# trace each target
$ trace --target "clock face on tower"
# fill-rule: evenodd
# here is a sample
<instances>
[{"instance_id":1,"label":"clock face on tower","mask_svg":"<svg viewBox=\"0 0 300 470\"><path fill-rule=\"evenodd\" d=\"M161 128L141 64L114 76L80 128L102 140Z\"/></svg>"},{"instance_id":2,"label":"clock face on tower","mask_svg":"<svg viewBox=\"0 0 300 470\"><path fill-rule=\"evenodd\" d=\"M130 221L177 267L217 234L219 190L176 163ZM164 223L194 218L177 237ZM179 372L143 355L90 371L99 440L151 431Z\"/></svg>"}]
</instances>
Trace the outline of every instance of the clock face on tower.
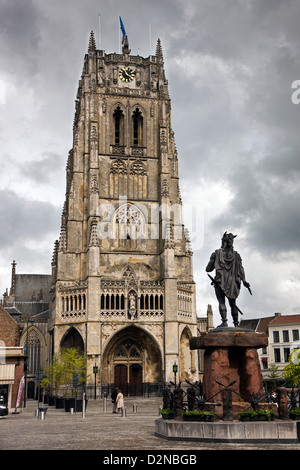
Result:
<instances>
[{"instance_id":1,"label":"clock face on tower","mask_svg":"<svg viewBox=\"0 0 300 470\"><path fill-rule=\"evenodd\" d=\"M135 77L135 72L129 67L125 66L119 70L119 76L122 81L127 83L132 81Z\"/></svg>"}]
</instances>

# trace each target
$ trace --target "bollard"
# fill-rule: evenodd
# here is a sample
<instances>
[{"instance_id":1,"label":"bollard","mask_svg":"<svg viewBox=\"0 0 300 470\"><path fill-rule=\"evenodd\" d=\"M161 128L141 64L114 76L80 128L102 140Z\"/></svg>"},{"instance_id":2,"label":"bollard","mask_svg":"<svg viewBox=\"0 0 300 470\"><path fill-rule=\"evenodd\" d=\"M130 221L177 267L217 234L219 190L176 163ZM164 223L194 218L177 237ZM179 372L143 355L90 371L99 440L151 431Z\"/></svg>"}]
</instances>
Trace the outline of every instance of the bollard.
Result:
<instances>
[{"instance_id":1,"label":"bollard","mask_svg":"<svg viewBox=\"0 0 300 470\"><path fill-rule=\"evenodd\" d=\"M74 408L70 408L70 414L73 415L74 413Z\"/></svg>"},{"instance_id":2,"label":"bollard","mask_svg":"<svg viewBox=\"0 0 300 470\"><path fill-rule=\"evenodd\" d=\"M103 412L106 413L107 411L107 398L105 394L103 402Z\"/></svg>"},{"instance_id":3,"label":"bollard","mask_svg":"<svg viewBox=\"0 0 300 470\"><path fill-rule=\"evenodd\" d=\"M126 417L126 407L125 406L121 408L121 417Z\"/></svg>"},{"instance_id":4,"label":"bollard","mask_svg":"<svg viewBox=\"0 0 300 470\"><path fill-rule=\"evenodd\" d=\"M136 413L137 413L137 404L133 404L133 412Z\"/></svg>"},{"instance_id":5,"label":"bollard","mask_svg":"<svg viewBox=\"0 0 300 470\"><path fill-rule=\"evenodd\" d=\"M85 402L86 404L85 397L85 393L83 393L83 397L82 408L82 418L85 418L85 410L86 412L85 407Z\"/></svg>"},{"instance_id":6,"label":"bollard","mask_svg":"<svg viewBox=\"0 0 300 470\"><path fill-rule=\"evenodd\" d=\"M37 409L39 408L35 409L35 416L38 417L39 417L39 409Z\"/></svg>"},{"instance_id":7,"label":"bollard","mask_svg":"<svg viewBox=\"0 0 300 470\"><path fill-rule=\"evenodd\" d=\"M43 420L45 419L45 411L40 411L40 419Z\"/></svg>"}]
</instances>

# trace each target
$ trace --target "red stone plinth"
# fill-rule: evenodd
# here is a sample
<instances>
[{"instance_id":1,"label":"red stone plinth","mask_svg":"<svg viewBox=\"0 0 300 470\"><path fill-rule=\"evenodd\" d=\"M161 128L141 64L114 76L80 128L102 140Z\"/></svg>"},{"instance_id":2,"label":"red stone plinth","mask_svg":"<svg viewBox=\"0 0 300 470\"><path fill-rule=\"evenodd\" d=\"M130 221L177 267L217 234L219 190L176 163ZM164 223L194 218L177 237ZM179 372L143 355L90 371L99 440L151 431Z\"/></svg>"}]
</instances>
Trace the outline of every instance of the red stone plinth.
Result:
<instances>
[{"instance_id":1,"label":"red stone plinth","mask_svg":"<svg viewBox=\"0 0 300 470\"><path fill-rule=\"evenodd\" d=\"M258 358L257 349L267 346L268 342L267 335L256 333L250 330L241 330L237 328L224 328L214 330L201 337L195 337L190 340L190 349L204 349L204 365L203 392L208 400L214 402L222 401L221 392L223 388L218 382L226 386L235 381L236 383L229 387L235 392L232 396L233 402L238 401L243 398L248 400L250 394L257 394L261 397L264 396L261 370Z\"/></svg>"}]
</instances>

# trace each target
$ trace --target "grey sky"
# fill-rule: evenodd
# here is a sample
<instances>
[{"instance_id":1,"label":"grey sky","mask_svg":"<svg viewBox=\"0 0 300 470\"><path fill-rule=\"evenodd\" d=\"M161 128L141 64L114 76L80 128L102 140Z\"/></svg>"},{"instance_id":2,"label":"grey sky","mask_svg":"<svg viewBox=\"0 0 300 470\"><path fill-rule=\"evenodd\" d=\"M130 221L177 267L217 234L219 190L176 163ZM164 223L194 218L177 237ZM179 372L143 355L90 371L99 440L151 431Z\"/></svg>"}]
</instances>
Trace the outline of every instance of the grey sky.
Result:
<instances>
[{"instance_id":1,"label":"grey sky","mask_svg":"<svg viewBox=\"0 0 300 470\"><path fill-rule=\"evenodd\" d=\"M18 272L50 273L54 240L59 236L60 216L65 194L65 169L68 152L72 145L72 130L76 92L88 43L89 34L93 29L99 47L98 15L101 14L101 46L107 53L119 50L119 14L123 19L132 53L146 56L154 54L157 38L161 39L172 105L172 121L179 158L181 194L186 208L196 206L201 217L196 228L198 235L193 245L198 314L204 316L208 302L212 304L218 322L217 305L205 269L211 252L218 247L224 230L236 233L235 246L242 256L247 278L251 285L253 296L243 289L238 304L246 317L265 316L280 310L283 314L300 313L299 218L300 168L299 141L300 106L292 103L292 82L300 78L300 35L299 30L300 2L296 0L132 0L124 1L74 0L2 0L0 6L0 136L1 150L0 197L0 289L1 295L10 282L10 263L16 258ZM186 220L192 236L194 230Z\"/></svg>"}]
</instances>

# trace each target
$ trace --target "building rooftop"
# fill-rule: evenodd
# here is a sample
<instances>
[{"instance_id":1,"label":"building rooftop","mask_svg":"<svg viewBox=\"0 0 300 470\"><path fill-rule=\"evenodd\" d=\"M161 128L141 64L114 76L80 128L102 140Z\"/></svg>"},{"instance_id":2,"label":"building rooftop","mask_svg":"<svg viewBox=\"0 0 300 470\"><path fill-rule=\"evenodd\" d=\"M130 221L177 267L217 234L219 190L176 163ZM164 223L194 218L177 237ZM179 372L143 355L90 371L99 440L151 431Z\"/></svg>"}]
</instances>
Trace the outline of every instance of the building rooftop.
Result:
<instances>
[{"instance_id":1,"label":"building rooftop","mask_svg":"<svg viewBox=\"0 0 300 470\"><path fill-rule=\"evenodd\" d=\"M251 329L259 333L264 333L268 334L268 327L271 326L277 325L300 324L300 314L288 315L283 315L280 313L275 313L274 316L258 318L256 319L241 320L240 325L241 327Z\"/></svg>"},{"instance_id":2,"label":"building rooftop","mask_svg":"<svg viewBox=\"0 0 300 470\"><path fill-rule=\"evenodd\" d=\"M300 314L295 314L293 315L278 315L273 318L270 323L270 326L279 325L296 324L300 324Z\"/></svg>"}]
</instances>

